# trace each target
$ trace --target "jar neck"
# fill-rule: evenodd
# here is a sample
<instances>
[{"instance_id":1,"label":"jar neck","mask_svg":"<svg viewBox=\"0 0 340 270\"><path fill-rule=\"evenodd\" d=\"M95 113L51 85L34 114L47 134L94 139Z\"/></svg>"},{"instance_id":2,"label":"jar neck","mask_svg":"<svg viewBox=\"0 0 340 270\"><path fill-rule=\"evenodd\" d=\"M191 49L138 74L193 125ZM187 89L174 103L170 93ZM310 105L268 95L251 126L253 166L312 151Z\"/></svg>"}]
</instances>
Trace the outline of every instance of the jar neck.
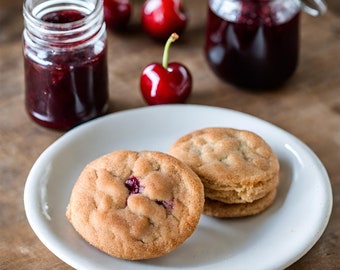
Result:
<instances>
[{"instance_id":1,"label":"jar neck","mask_svg":"<svg viewBox=\"0 0 340 270\"><path fill-rule=\"evenodd\" d=\"M284 23L289 20L299 12L301 8L301 0L209 0L209 5L211 10L218 16L228 21L234 22L238 22L244 18L246 18L250 21L256 21L260 23L265 23L265 19L269 18L272 23L276 24L280 24Z\"/></svg>"},{"instance_id":2,"label":"jar neck","mask_svg":"<svg viewBox=\"0 0 340 270\"><path fill-rule=\"evenodd\" d=\"M83 46L88 42L105 30L103 7L102 0L30 0L24 0L23 11L25 27L25 33L30 39L34 43L44 46L48 46L56 48L61 48L79 46ZM59 15L66 11L71 12L81 15L79 19L71 20L64 22L58 21ZM51 16L51 14L56 14L56 20L45 20L46 16Z\"/></svg>"}]
</instances>

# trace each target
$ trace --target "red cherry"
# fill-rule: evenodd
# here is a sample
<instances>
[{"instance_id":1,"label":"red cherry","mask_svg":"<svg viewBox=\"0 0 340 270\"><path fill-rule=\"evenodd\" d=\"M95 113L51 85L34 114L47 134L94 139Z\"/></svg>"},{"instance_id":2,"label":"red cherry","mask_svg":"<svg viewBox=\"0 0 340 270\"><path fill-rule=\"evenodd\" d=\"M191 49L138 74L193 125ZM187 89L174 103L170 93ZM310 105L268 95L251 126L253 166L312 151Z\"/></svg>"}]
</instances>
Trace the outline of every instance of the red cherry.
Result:
<instances>
[{"instance_id":1,"label":"red cherry","mask_svg":"<svg viewBox=\"0 0 340 270\"><path fill-rule=\"evenodd\" d=\"M153 63L146 66L142 73L140 81L140 88L145 101L150 105L162 104L177 103L184 103L190 94L192 87L192 77L188 69L182 64L175 62L168 64L168 54L171 43L178 39L178 35L174 33L170 37L166 43L163 56L163 63Z\"/></svg>"},{"instance_id":2,"label":"red cherry","mask_svg":"<svg viewBox=\"0 0 340 270\"><path fill-rule=\"evenodd\" d=\"M140 182L138 178L132 175L125 181L125 186L128 188L130 196L132 194L136 194L140 193L140 192L143 188L140 184Z\"/></svg>"},{"instance_id":3,"label":"red cherry","mask_svg":"<svg viewBox=\"0 0 340 270\"><path fill-rule=\"evenodd\" d=\"M121 31L125 29L130 19L132 11L132 6L129 0L104 0L104 18L108 29L110 29L114 31Z\"/></svg>"},{"instance_id":4,"label":"red cherry","mask_svg":"<svg viewBox=\"0 0 340 270\"><path fill-rule=\"evenodd\" d=\"M181 0L146 0L142 8L142 14L141 18L142 26L145 32L150 36L155 39L165 41L171 34L175 32L181 34L184 30L186 26L187 22L187 16Z\"/></svg>"}]
</instances>

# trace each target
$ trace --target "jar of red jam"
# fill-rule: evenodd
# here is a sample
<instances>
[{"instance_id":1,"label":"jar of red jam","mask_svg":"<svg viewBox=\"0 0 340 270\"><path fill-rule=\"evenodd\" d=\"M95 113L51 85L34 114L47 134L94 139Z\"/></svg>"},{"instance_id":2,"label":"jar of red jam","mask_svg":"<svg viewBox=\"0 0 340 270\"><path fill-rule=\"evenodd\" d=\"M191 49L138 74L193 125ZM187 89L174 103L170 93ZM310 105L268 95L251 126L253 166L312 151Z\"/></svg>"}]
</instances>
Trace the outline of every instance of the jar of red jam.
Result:
<instances>
[{"instance_id":1,"label":"jar of red jam","mask_svg":"<svg viewBox=\"0 0 340 270\"><path fill-rule=\"evenodd\" d=\"M299 29L300 11L304 10L314 16L321 14L326 11L326 7L322 0L311 0L302 2L298 0L209 0L206 34L205 53L208 62L214 73L223 80L241 87L257 89L276 88L288 79L294 72L297 66L299 54Z\"/></svg>"},{"instance_id":2,"label":"jar of red jam","mask_svg":"<svg viewBox=\"0 0 340 270\"><path fill-rule=\"evenodd\" d=\"M23 32L23 45L25 80L25 101L28 114L38 123L46 127L61 130L67 130L83 122L105 114L108 109L108 78L106 44L106 29L104 21L102 0L25 0L23 8L25 28Z\"/></svg>"}]
</instances>

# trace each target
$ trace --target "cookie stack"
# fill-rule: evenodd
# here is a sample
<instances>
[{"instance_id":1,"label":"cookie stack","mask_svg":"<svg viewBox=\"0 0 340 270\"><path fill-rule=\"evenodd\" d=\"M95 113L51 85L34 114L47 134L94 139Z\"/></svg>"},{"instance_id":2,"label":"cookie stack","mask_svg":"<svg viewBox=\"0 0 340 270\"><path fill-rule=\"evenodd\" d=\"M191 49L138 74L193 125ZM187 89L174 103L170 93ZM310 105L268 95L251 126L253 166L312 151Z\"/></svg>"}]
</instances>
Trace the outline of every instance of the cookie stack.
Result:
<instances>
[{"instance_id":1,"label":"cookie stack","mask_svg":"<svg viewBox=\"0 0 340 270\"><path fill-rule=\"evenodd\" d=\"M267 143L260 137L256 134L250 131L233 129L234 128L205 128L185 135L177 140L172 146L169 151L170 154L187 164L200 178L204 186L205 197L204 212L205 214L216 217L243 217L257 214L268 208L273 202L276 196L279 179L279 162L277 157Z\"/></svg>"}]
</instances>

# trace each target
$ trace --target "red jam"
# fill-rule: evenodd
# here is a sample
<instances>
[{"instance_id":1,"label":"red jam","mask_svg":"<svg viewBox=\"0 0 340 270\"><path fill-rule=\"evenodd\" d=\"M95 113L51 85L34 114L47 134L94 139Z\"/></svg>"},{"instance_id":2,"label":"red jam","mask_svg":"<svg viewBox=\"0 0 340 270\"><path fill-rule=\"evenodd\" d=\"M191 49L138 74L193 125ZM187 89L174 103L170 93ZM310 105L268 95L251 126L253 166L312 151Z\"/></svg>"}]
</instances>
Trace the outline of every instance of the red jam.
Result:
<instances>
[{"instance_id":1,"label":"red jam","mask_svg":"<svg viewBox=\"0 0 340 270\"><path fill-rule=\"evenodd\" d=\"M295 12L291 18L281 23L276 23L275 13L274 15L268 5L268 1L241 1L242 3L240 14L236 21L229 21L220 17L209 7L205 51L208 62L214 72L222 79L238 86L249 88L273 88L278 86L290 77L296 68L298 59L299 43L299 11Z\"/></svg>"},{"instance_id":2,"label":"red jam","mask_svg":"<svg viewBox=\"0 0 340 270\"><path fill-rule=\"evenodd\" d=\"M142 186L141 188L140 182L138 178L134 176L130 176L125 182L125 186L127 187L129 191L129 195L134 194L138 194L143 188Z\"/></svg>"},{"instance_id":3,"label":"red jam","mask_svg":"<svg viewBox=\"0 0 340 270\"><path fill-rule=\"evenodd\" d=\"M60 10L62 11L52 12L48 13L43 16L42 17L41 19L46 22L55 23L68 23L77 21L82 19L85 18L85 14L82 13L78 11L72 10Z\"/></svg>"},{"instance_id":4,"label":"red jam","mask_svg":"<svg viewBox=\"0 0 340 270\"><path fill-rule=\"evenodd\" d=\"M108 106L108 87L106 49L105 46L101 52L95 52L93 46L86 46L80 49L69 48L65 44L64 52L55 54L49 53L47 57L42 61L36 62L29 54L25 54L24 65L25 65L26 101L26 108L31 117L37 122L45 127L62 130L67 130L85 121L89 120L105 113ZM70 23L84 18L84 14L74 10L64 10L45 14L42 18L43 21L53 23Z\"/></svg>"}]
</instances>

